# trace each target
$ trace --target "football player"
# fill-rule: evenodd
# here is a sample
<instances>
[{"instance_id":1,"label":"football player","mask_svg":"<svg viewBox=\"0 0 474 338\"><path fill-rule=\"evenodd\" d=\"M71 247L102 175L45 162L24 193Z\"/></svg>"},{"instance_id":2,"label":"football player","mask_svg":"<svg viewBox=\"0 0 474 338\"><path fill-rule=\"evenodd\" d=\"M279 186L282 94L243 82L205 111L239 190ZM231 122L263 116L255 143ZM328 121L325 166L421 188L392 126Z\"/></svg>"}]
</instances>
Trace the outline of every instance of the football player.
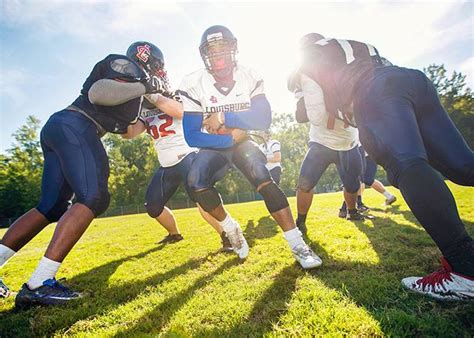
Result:
<instances>
[{"instance_id":1,"label":"football player","mask_svg":"<svg viewBox=\"0 0 474 338\"><path fill-rule=\"evenodd\" d=\"M178 102L164 96L167 92L166 79L160 75L164 65L163 57L154 58L151 54L151 49L155 46L144 46L141 52L143 58L153 58L146 73L134 62L124 55L111 54L97 63L86 80L79 96L70 106L52 115L46 123L41 132L41 141L44 157L44 167L40 202L37 207L32 209L15 221L4 235L0 245L0 267L51 222L58 222L51 240L45 253L31 277L22 287L15 300L17 306L27 306L33 304L60 304L77 298L81 295L54 279L61 263L85 231L92 220L106 210L110 199L107 185L109 173L108 157L100 139L105 133L109 132L121 134L126 132L129 125L137 122L144 94L153 94L150 98L151 102L171 116L181 113L182 107ZM69 201L74 193L76 202L68 209ZM8 293L4 288L4 296Z\"/></svg>"},{"instance_id":2,"label":"football player","mask_svg":"<svg viewBox=\"0 0 474 338\"><path fill-rule=\"evenodd\" d=\"M316 33L311 33L303 37L301 72L314 80L322 87L328 112L336 118L357 126L362 146L374 160L385 168L390 182L399 189L412 212L434 241L443 255L441 269L423 277L409 277L402 280L402 284L408 289L442 300L474 300L474 242L467 232L459 216L455 201L449 189L436 170L455 183L468 186L474 186L474 155L442 106L433 83L421 71L390 65L385 65L376 48L368 44L355 41L326 38Z\"/></svg>"},{"instance_id":3,"label":"football player","mask_svg":"<svg viewBox=\"0 0 474 338\"><path fill-rule=\"evenodd\" d=\"M223 177L231 165L235 165L263 197L267 208L282 229L295 258L306 270L321 265L321 260L305 243L300 232L294 223L286 196L272 179L266 165L266 158L255 143L249 140L246 130L267 130L271 122L271 112L270 105L264 94L263 81L254 70L237 64L237 40L228 28L219 25L210 27L203 33L199 50L206 67L188 75L183 80L179 91L184 107L183 126L186 140L189 145L201 148L188 175L188 183L196 199L203 209L220 221L232 244L237 242L239 246L238 252L241 257L248 256L248 246L239 226L224 209L219 195L213 184Z\"/></svg>"},{"instance_id":4,"label":"football player","mask_svg":"<svg viewBox=\"0 0 474 338\"><path fill-rule=\"evenodd\" d=\"M297 109L295 114L298 122L310 122L309 143L309 148L301 166L297 189L297 201L298 215L296 224L304 234L307 230L305 222L311 205L314 193L314 188L329 165L334 162L344 187L344 199L349 207L347 218L351 220L360 220L364 218L356 208L357 195L360 185L360 177L362 170L362 160L358 148L358 136L357 129L342 121L338 121L328 114L324 101L324 97L320 86L313 80L304 74L295 71L288 80L288 89L296 94L297 101Z\"/></svg>"},{"instance_id":5,"label":"football player","mask_svg":"<svg viewBox=\"0 0 474 338\"><path fill-rule=\"evenodd\" d=\"M266 167L267 167L274 182L279 186L281 179L282 166L281 168L281 147L279 141L271 138L271 134L269 130L262 132L262 136L265 143L260 144L260 150L265 154L267 161Z\"/></svg>"},{"instance_id":6,"label":"football player","mask_svg":"<svg viewBox=\"0 0 474 338\"><path fill-rule=\"evenodd\" d=\"M361 212L365 212L371 209L365 205L362 200L362 196L366 186L370 186L376 191L385 196L385 200L384 205L388 206L392 204L396 201L396 197L388 191L385 187L379 180L375 179L377 169L377 165L368 155L365 151L362 146L359 146L359 150L363 160L362 161L363 165L360 189L358 193L356 208ZM347 206L344 200L339 212L339 217L345 218L347 213Z\"/></svg>"},{"instance_id":7,"label":"football player","mask_svg":"<svg viewBox=\"0 0 474 338\"><path fill-rule=\"evenodd\" d=\"M146 197L146 209L150 217L154 218L168 231L168 235L158 243L160 244L173 243L184 240L177 226L173 213L165 205L182 183L191 199L192 195L187 184L187 176L193 161L199 149L188 146L184 138L182 123L182 112L174 117L167 114L145 99L142 106L142 111L137 123L129 126L126 134L122 134L123 138L132 139L145 131L152 137L160 166L154 175L147 190ZM142 59L140 52L141 48L146 45L153 46L150 42L139 41L132 44L128 49L126 55L146 70L148 65L153 59ZM219 222L197 205L202 217L211 224L221 237L223 247L223 251L231 251L232 247ZM163 56L158 49L151 48L151 54L155 59ZM173 99L179 100L179 96L174 94Z\"/></svg>"}]
</instances>

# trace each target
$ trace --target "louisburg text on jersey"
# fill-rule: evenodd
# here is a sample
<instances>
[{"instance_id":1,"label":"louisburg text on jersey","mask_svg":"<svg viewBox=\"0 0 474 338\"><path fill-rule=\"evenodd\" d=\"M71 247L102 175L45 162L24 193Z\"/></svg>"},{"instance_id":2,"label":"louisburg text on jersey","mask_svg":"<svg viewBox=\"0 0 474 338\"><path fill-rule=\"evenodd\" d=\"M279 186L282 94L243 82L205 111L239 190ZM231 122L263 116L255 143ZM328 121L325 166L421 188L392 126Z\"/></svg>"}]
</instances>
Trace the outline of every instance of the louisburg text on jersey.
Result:
<instances>
[{"instance_id":1,"label":"louisburg text on jersey","mask_svg":"<svg viewBox=\"0 0 474 338\"><path fill-rule=\"evenodd\" d=\"M210 114L221 112L225 112L234 111L234 112L246 110L250 109L250 103L248 102L243 102L245 103L240 103L226 104L218 106L206 107L205 109L205 113Z\"/></svg>"}]
</instances>

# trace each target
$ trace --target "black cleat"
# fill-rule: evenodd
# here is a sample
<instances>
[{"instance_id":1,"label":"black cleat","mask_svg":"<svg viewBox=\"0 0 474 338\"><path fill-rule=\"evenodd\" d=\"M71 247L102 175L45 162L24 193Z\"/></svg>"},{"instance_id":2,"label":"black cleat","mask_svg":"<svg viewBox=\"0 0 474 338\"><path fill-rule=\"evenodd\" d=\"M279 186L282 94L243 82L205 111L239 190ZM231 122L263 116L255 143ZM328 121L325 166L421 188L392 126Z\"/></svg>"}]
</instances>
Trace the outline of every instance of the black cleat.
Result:
<instances>
[{"instance_id":1,"label":"black cleat","mask_svg":"<svg viewBox=\"0 0 474 338\"><path fill-rule=\"evenodd\" d=\"M6 298L10 295L10 291L8 287L4 284L2 280L0 278L0 298Z\"/></svg>"},{"instance_id":2,"label":"black cleat","mask_svg":"<svg viewBox=\"0 0 474 338\"><path fill-rule=\"evenodd\" d=\"M307 234L307 228L305 222L302 222L297 220L296 223L297 228L299 229L303 236L306 236Z\"/></svg>"},{"instance_id":3,"label":"black cleat","mask_svg":"<svg viewBox=\"0 0 474 338\"><path fill-rule=\"evenodd\" d=\"M365 218L366 217L362 214L356 209L352 210L349 210L347 214L347 220L357 221L358 220L364 220Z\"/></svg>"},{"instance_id":4,"label":"black cleat","mask_svg":"<svg viewBox=\"0 0 474 338\"><path fill-rule=\"evenodd\" d=\"M360 212L366 212L370 210L371 209L364 204L365 203L361 203L357 205L357 210Z\"/></svg>"},{"instance_id":5,"label":"black cleat","mask_svg":"<svg viewBox=\"0 0 474 338\"><path fill-rule=\"evenodd\" d=\"M227 252L233 253L234 251L231 243L230 242L230 241L226 235L225 231L223 231L220 236L221 236L222 247L221 251L224 252L229 253Z\"/></svg>"},{"instance_id":6,"label":"black cleat","mask_svg":"<svg viewBox=\"0 0 474 338\"><path fill-rule=\"evenodd\" d=\"M159 244L169 244L178 242L184 239L182 235L180 234L170 234L166 236L162 239L162 240L157 243Z\"/></svg>"},{"instance_id":7,"label":"black cleat","mask_svg":"<svg viewBox=\"0 0 474 338\"><path fill-rule=\"evenodd\" d=\"M347 216L347 209L346 209L340 208L342 209L339 209L338 217L343 218L345 219Z\"/></svg>"},{"instance_id":8,"label":"black cleat","mask_svg":"<svg viewBox=\"0 0 474 338\"><path fill-rule=\"evenodd\" d=\"M44 281L42 286L31 291L25 282L15 299L15 305L19 308L23 308L35 305L58 305L66 303L66 302L80 298L81 294L74 291L58 282L56 279L49 279Z\"/></svg>"}]
</instances>

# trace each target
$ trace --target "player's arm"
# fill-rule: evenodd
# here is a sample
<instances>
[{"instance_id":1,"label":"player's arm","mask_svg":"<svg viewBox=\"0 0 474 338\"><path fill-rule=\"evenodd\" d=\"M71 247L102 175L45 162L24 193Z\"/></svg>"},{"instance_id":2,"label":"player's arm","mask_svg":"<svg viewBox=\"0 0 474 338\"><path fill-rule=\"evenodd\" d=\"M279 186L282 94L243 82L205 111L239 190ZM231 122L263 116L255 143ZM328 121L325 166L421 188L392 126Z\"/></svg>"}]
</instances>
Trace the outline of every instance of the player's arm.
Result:
<instances>
[{"instance_id":1,"label":"player's arm","mask_svg":"<svg viewBox=\"0 0 474 338\"><path fill-rule=\"evenodd\" d=\"M219 113L222 121L226 128L237 128L247 130L265 130L269 128L272 120L272 114L270 105L264 93L251 97L250 109L238 112L233 112Z\"/></svg>"},{"instance_id":2,"label":"player's arm","mask_svg":"<svg viewBox=\"0 0 474 338\"><path fill-rule=\"evenodd\" d=\"M151 78L133 62L124 56L116 55L110 55L104 59L102 65L96 65L96 67L100 67L104 77L96 81L91 85L87 93L89 101L94 105L111 106L119 105L148 93L155 93L161 90L162 84L154 78Z\"/></svg>"},{"instance_id":3,"label":"player's arm","mask_svg":"<svg viewBox=\"0 0 474 338\"><path fill-rule=\"evenodd\" d=\"M209 134L202 132L203 114L201 104L198 100L193 97L191 91L179 90L178 92L182 100L184 113L183 114L183 129L186 142L192 147L220 149L231 147L234 143L231 135L221 135Z\"/></svg>"},{"instance_id":4,"label":"player's arm","mask_svg":"<svg viewBox=\"0 0 474 338\"><path fill-rule=\"evenodd\" d=\"M179 119L183 119L183 106L179 99L179 95L175 93L170 93L169 97L159 94L149 94L144 97L153 104L159 109L166 114L174 118Z\"/></svg>"},{"instance_id":5,"label":"player's arm","mask_svg":"<svg viewBox=\"0 0 474 338\"><path fill-rule=\"evenodd\" d=\"M127 128L127 132L125 134L121 134L121 137L125 139L132 139L144 132L146 129L145 123L140 119L138 119L137 123L129 125Z\"/></svg>"}]
</instances>

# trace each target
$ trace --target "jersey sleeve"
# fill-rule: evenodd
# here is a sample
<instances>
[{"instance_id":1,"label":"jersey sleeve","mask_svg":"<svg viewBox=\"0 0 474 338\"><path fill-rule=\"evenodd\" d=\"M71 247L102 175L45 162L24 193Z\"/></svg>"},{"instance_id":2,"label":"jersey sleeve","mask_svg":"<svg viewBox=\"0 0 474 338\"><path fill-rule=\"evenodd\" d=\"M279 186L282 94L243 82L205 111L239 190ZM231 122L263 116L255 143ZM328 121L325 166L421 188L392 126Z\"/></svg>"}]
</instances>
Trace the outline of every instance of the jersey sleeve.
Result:
<instances>
[{"instance_id":1,"label":"jersey sleeve","mask_svg":"<svg viewBox=\"0 0 474 338\"><path fill-rule=\"evenodd\" d=\"M258 73L258 72L252 69L249 69L248 76L249 81L251 90L250 94L250 98L252 98L258 95L264 94L264 83L262 78Z\"/></svg>"}]
</instances>

